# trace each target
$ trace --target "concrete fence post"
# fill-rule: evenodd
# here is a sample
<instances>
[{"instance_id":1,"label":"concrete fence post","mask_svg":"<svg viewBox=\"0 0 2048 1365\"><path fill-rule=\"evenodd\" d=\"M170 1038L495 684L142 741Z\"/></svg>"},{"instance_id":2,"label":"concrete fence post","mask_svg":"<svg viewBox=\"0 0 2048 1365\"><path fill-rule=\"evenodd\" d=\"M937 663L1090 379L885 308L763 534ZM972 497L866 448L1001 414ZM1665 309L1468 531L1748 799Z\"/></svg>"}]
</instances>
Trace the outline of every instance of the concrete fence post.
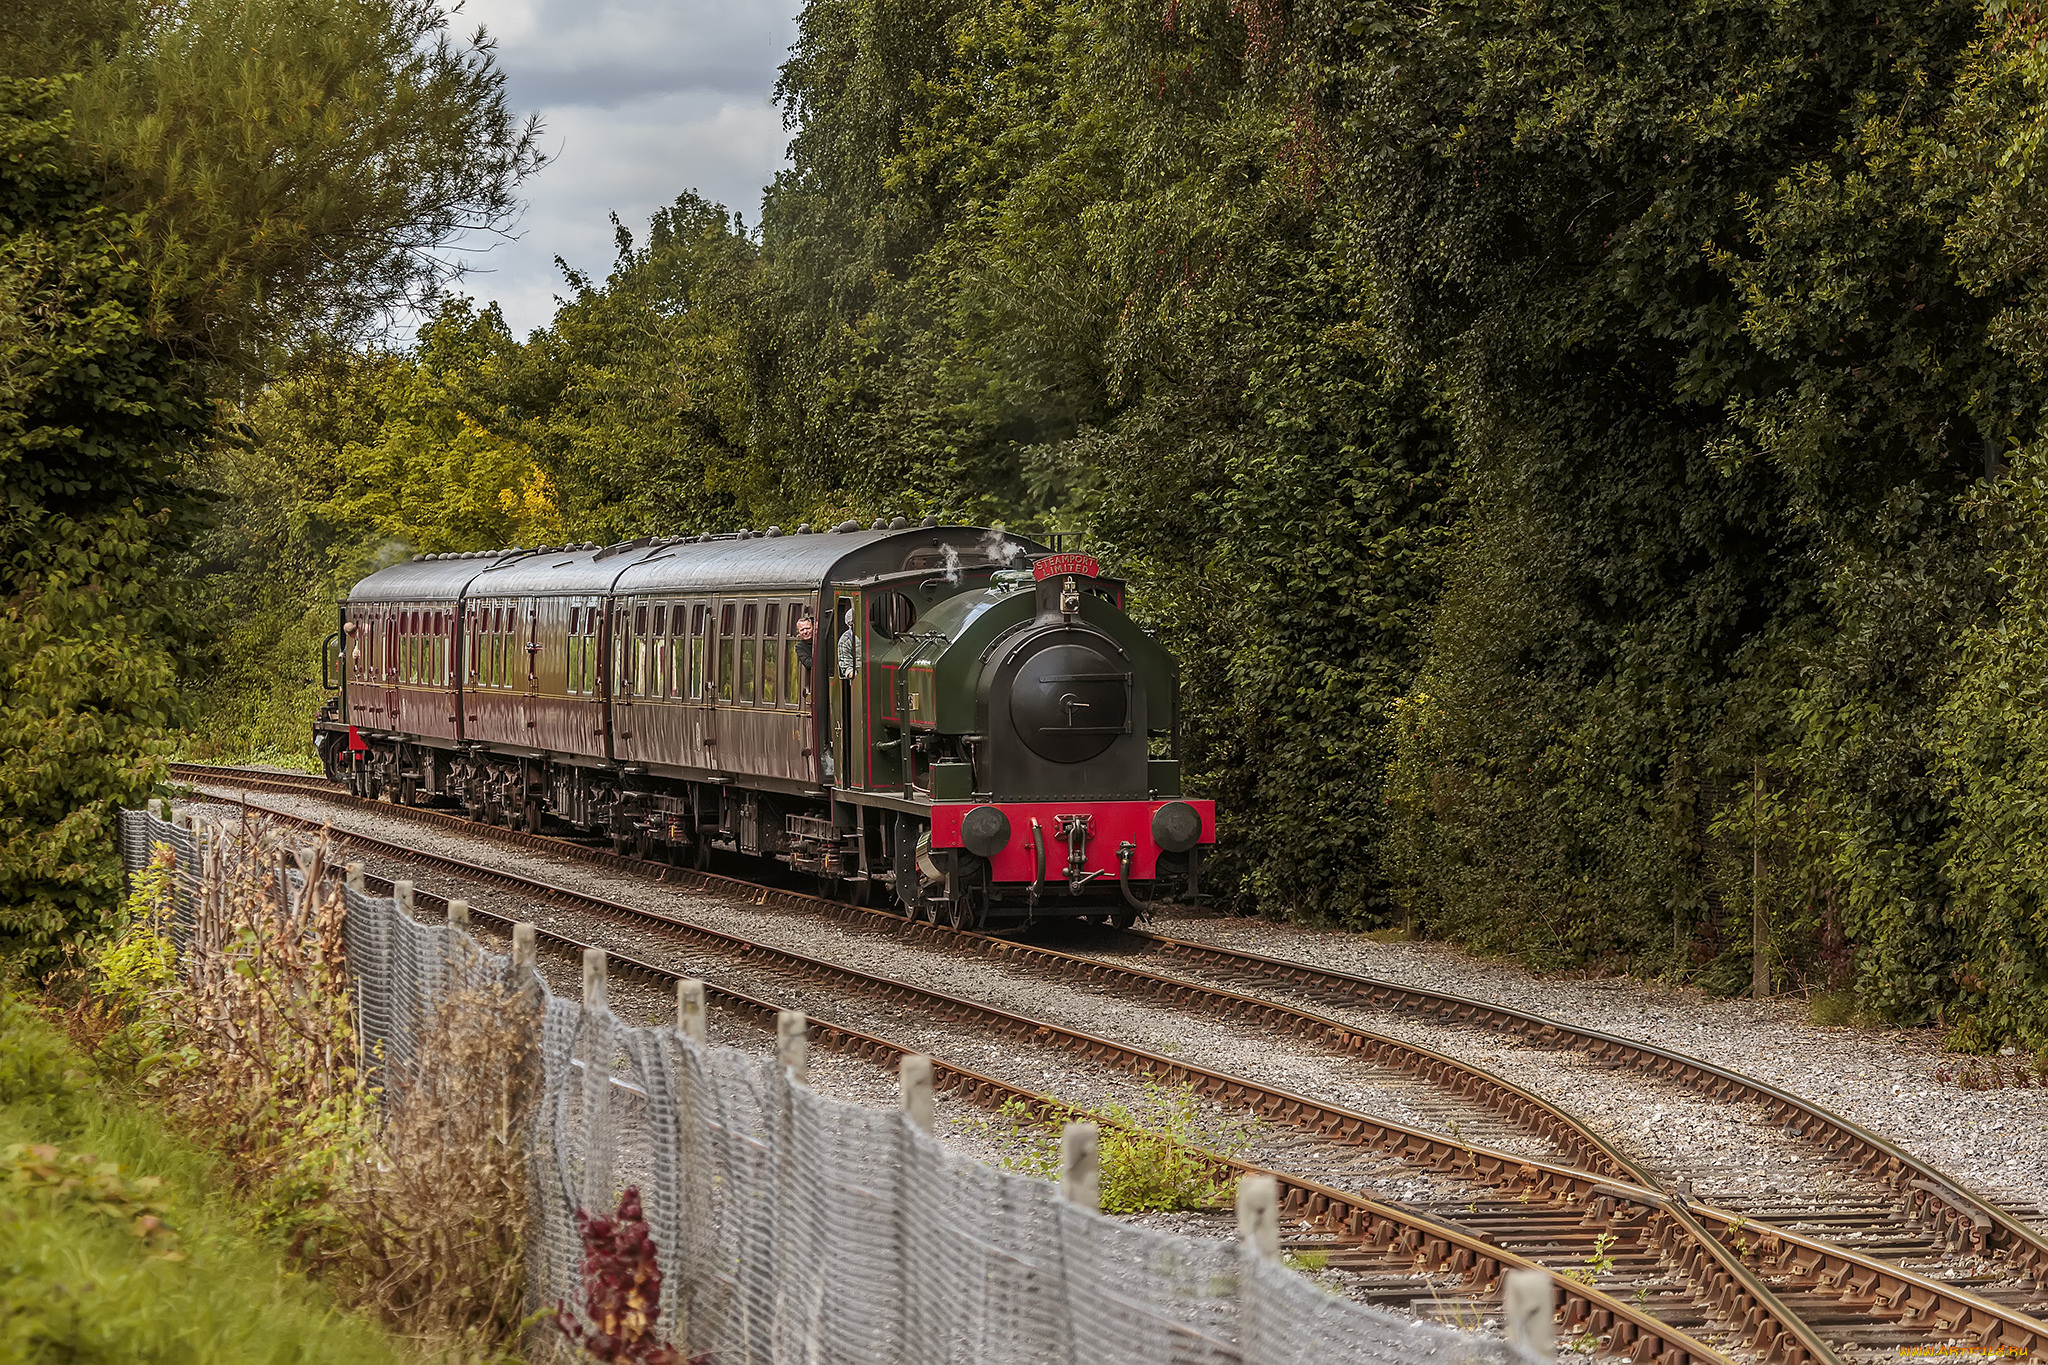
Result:
<instances>
[{"instance_id":1,"label":"concrete fence post","mask_svg":"<svg viewBox=\"0 0 2048 1365\"><path fill-rule=\"evenodd\" d=\"M534 986L534 975L537 969L537 945L535 925L526 922L514 923L512 930L511 961L511 987L522 992Z\"/></svg>"},{"instance_id":2,"label":"concrete fence post","mask_svg":"<svg viewBox=\"0 0 2048 1365\"><path fill-rule=\"evenodd\" d=\"M610 1134L611 1044L608 1011L608 962L604 949L586 947L583 957L582 998L584 1053L583 1171L582 1200L584 1208L597 1215L608 1213L612 1207Z\"/></svg>"},{"instance_id":3,"label":"concrete fence post","mask_svg":"<svg viewBox=\"0 0 2048 1365\"><path fill-rule=\"evenodd\" d=\"M791 1079L798 1084L808 1084L808 1044L806 1015L800 1011L783 1011L778 1016L777 1027L776 1060L786 1068Z\"/></svg>"},{"instance_id":4,"label":"concrete fence post","mask_svg":"<svg viewBox=\"0 0 2048 1365\"><path fill-rule=\"evenodd\" d=\"M1068 1202L1093 1210L1100 1210L1099 1127L1093 1122L1069 1122L1062 1128L1060 1192Z\"/></svg>"},{"instance_id":5,"label":"concrete fence post","mask_svg":"<svg viewBox=\"0 0 2048 1365\"><path fill-rule=\"evenodd\" d=\"M365 893L365 866L361 860L352 860L345 865L345 886L360 893Z\"/></svg>"},{"instance_id":6,"label":"concrete fence post","mask_svg":"<svg viewBox=\"0 0 2048 1365\"><path fill-rule=\"evenodd\" d=\"M446 902L446 913L447 923L452 927L467 929L470 925L470 906L466 900L451 899Z\"/></svg>"},{"instance_id":7,"label":"concrete fence post","mask_svg":"<svg viewBox=\"0 0 2048 1365\"><path fill-rule=\"evenodd\" d=\"M1280 1241L1278 1187L1276 1179L1270 1175L1256 1174L1241 1177L1237 1185L1236 1206L1239 1235L1248 1246L1268 1259L1278 1259Z\"/></svg>"},{"instance_id":8,"label":"concrete fence post","mask_svg":"<svg viewBox=\"0 0 2048 1365\"><path fill-rule=\"evenodd\" d=\"M414 883L410 880L398 880L393 883L392 896L401 911L409 917L414 913Z\"/></svg>"},{"instance_id":9,"label":"concrete fence post","mask_svg":"<svg viewBox=\"0 0 2048 1365\"><path fill-rule=\"evenodd\" d=\"M935 1131L935 1098L932 1057L920 1054L906 1054L899 1061L899 1074L902 1109L916 1128L928 1134Z\"/></svg>"},{"instance_id":10,"label":"concrete fence post","mask_svg":"<svg viewBox=\"0 0 2048 1365\"><path fill-rule=\"evenodd\" d=\"M1552 1277L1546 1270L1510 1270L1503 1278L1503 1313L1505 1332L1509 1344L1543 1360L1550 1360L1554 1354L1554 1295Z\"/></svg>"},{"instance_id":11,"label":"concrete fence post","mask_svg":"<svg viewBox=\"0 0 2048 1365\"><path fill-rule=\"evenodd\" d=\"M708 1030L706 1012L706 989L703 980L685 978L676 981L677 1029L682 1036L701 1045L708 1044Z\"/></svg>"}]
</instances>

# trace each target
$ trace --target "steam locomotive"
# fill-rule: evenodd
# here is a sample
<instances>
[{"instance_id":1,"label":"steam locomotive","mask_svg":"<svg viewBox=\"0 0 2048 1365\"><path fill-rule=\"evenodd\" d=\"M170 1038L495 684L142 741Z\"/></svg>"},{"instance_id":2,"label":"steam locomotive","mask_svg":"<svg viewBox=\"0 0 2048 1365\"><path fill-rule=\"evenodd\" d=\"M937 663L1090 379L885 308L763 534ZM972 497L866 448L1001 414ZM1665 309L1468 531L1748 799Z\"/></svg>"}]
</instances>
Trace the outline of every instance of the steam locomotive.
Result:
<instances>
[{"instance_id":1,"label":"steam locomotive","mask_svg":"<svg viewBox=\"0 0 2048 1365\"><path fill-rule=\"evenodd\" d=\"M364 577L343 600L324 654L330 696L313 730L329 778L394 803L455 805L473 818L538 831L551 822L610 839L615 850L707 869L715 851L778 860L855 904L886 897L908 915L964 927L1010 927L1064 915L1128 924L1162 892L1196 893L1203 850L1214 842L1214 803L1183 796L1177 748L1178 682L1175 661L1124 614L1125 587L1088 558L991 529L885 522L554 547L419 556Z\"/></svg>"}]
</instances>

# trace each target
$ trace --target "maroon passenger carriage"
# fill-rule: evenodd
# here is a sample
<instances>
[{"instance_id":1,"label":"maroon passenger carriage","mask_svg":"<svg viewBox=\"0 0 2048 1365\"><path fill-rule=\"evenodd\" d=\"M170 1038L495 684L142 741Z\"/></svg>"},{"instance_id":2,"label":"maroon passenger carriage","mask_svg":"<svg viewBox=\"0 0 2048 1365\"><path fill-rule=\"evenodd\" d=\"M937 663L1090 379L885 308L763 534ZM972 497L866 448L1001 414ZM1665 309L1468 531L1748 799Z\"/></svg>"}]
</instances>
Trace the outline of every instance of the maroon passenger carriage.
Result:
<instances>
[{"instance_id":1,"label":"maroon passenger carriage","mask_svg":"<svg viewBox=\"0 0 2048 1365\"><path fill-rule=\"evenodd\" d=\"M538 831L550 820L609 837L617 849L707 867L713 848L778 860L820 877L832 893L864 902L878 885L908 913L967 926L1076 914L1127 921L1163 886L1193 892L1202 848L1214 841L1213 803L1183 798L1176 752L1177 677L1172 660L1122 613L1123 587L1088 560L981 528L898 522L818 533L769 531L592 546L424 556L365 577L342 604L328 663L341 674L314 737L330 777L403 804L454 803L476 818ZM798 625L808 618L816 636L806 650Z\"/></svg>"}]
</instances>

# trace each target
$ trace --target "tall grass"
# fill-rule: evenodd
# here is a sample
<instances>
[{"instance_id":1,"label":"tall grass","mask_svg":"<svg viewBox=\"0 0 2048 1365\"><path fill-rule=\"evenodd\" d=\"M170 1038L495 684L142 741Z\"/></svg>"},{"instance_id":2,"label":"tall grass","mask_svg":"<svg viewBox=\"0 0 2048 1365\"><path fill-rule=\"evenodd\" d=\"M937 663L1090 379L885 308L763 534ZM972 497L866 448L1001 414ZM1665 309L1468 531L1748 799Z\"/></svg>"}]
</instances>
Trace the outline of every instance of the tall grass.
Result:
<instances>
[{"instance_id":1,"label":"tall grass","mask_svg":"<svg viewBox=\"0 0 2048 1365\"><path fill-rule=\"evenodd\" d=\"M361 1316L339 1310L324 1291L290 1270L276 1245L248 1231L255 1211L229 1193L219 1157L168 1129L160 1113L107 1093L91 1083L87 1060L16 995L0 997L0 1290L0 1359L35 1363L145 1362L164 1365L377 1365L417 1358Z\"/></svg>"}]
</instances>

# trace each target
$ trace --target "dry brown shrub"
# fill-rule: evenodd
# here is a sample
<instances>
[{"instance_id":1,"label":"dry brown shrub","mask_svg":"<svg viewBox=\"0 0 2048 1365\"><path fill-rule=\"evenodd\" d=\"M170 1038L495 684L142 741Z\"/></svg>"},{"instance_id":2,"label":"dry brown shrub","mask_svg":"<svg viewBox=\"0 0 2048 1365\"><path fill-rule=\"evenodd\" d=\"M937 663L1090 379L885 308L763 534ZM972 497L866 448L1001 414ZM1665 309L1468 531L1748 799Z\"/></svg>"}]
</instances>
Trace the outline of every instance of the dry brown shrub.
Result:
<instances>
[{"instance_id":1,"label":"dry brown shrub","mask_svg":"<svg viewBox=\"0 0 2048 1365\"><path fill-rule=\"evenodd\" d=\"M336 1264L354 1300L372 1307L405 1333L467 1355L489 1355L514 1339L521 1324L525 1284L523 1251L528 1193L525 1147L537 1075L537 1004L530 996L501 987L454 992L438 1005L420 1042L421 1064L410 1077L379 1138L376 1161L360 1168L339 1201L342 1229Z\"/></svg>"}]
</instances>

